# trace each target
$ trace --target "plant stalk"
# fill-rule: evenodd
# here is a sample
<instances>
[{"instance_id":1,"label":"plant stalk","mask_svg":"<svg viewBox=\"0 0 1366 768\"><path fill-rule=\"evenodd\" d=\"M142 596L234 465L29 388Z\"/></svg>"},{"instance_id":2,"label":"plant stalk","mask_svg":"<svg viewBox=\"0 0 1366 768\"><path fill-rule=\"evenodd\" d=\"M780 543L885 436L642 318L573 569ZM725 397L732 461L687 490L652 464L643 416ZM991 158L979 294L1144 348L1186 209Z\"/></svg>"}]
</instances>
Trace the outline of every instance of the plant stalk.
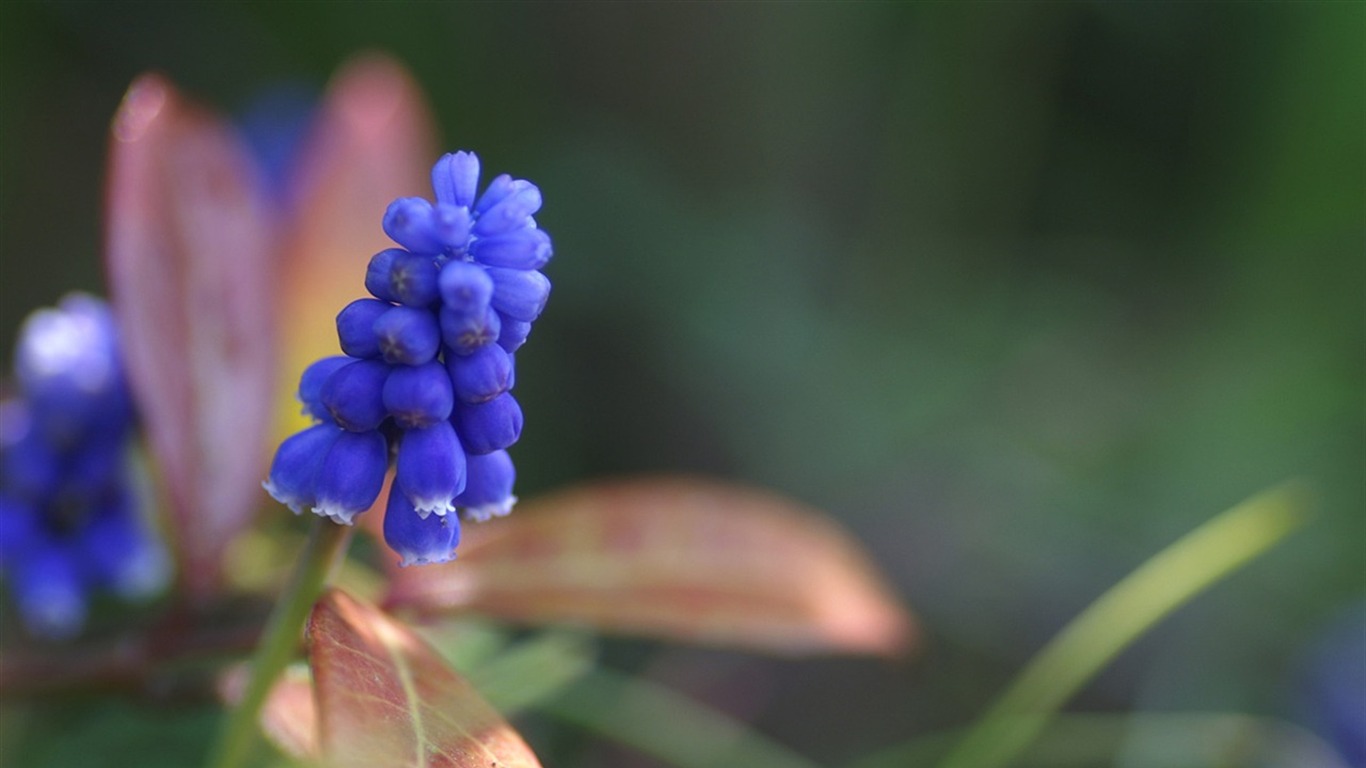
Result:
<instances>
[{"instance_id":1,"label":"plant stalk","mask_svg":"<svg viewBox=\"0 0 1366 768\"><path fill-rule=\"evenodd\" d=\"M246 765L259 741L259 714L274 682L298 651L302 629L330 574L343 557L353 528L336 524L324 518L314 518L307 542L289 582L270 616L250 664L249 676L241 699L220 728L207 765L213 768L239 768Z\"/></svg>"}]
</instances>

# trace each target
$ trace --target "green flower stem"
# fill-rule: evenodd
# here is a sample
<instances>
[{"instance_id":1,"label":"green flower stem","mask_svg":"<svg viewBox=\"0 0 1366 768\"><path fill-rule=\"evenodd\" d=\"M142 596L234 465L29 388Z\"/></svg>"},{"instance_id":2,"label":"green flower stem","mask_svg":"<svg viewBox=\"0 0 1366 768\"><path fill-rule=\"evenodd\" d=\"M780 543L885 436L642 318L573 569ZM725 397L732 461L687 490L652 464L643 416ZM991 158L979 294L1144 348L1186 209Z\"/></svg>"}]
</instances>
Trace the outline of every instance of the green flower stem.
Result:
<instances>
[{"instance_id":1,"label":"green flower stem","mask_svg":"<svg viewBox=\"0 0 1366 768\"><path fill-rule=\"evenodd\" d=\"M1263 492L1216 516L1153 557L1103 595L1065 627L1031 662L941 764L939 768L1000 768L1011 763L1032 743L1064 703L1119 653L1164 618L1216 582L1267 550L1306 521L1308 504L1304 489L1292 483Z\"/></svg>"},{"instance_id":2,"label":"green flower stem","mask_svg":"<svg viewBox=\"0 0 1366 768\"><path fill-rule=\"evenodd\" d=\"M258 716L273 683L297 653L304 624L330 573L343 556L353 528L319 517L314 519L308 540L291 577L266 626L251 662L250 675L241 699L220 730L208 763L213 768L239 768L246 765L259 740Z\"/></svg>"}]
</instances>

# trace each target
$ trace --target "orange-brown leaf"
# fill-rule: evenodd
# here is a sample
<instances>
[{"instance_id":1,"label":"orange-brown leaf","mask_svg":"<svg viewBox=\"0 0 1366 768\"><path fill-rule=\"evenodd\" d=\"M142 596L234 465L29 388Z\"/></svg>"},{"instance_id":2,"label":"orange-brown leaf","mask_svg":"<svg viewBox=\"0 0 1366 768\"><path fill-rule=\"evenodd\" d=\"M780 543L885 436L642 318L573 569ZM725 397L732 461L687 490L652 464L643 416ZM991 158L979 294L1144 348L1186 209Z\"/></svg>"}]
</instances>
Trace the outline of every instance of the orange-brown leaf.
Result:
<instances>
[{"instance_id":1,"label":"orange-brown leaf","mask_svg":"<svg viewBox=\"0 0 1366 768\"><path fill-rule=\"evenodd\" d=\"M273 242L254 164L238 137L223 123L186 103L163 78L149 74L132 83L113 124L107 194L107 268L130 379L166 492L181 576L192 594L203 595L218 587L223 549L247 523L258 505L275 376Z\"/></svg>"},{"instance_id":2,"label":"orange-brown leaf","mask_svg":"<svg viewBox=\"0 0 1366 768\"><path fill-rule=\"evenodd\" d=\"M508 518L468 526L458 560L445 565L404 568L394 574L388 605L431 613L464 609L520 622L582 622L604 630L647 634L678 640L734 645L784 653L837 652L895 654L910 645L913 621L885 585L861 547L827 517L773 494L707 480L663 477L589 485L526 503Z\"/></svg>"},{"instance_id":3,"label":"orange-brown leaf","mask_svg":"<svg viewBox=\"0 0 1366 768\"><path fill-rule=\"evenodd\" d=\"M336 590L330 590L316 604L308 626L308 649L313 670L322 752L329 766L365 768L415 767L430 768L540 768L537 759L517 733L434 650L409 629L374 608Z\"/></svg>"}]
</instances>

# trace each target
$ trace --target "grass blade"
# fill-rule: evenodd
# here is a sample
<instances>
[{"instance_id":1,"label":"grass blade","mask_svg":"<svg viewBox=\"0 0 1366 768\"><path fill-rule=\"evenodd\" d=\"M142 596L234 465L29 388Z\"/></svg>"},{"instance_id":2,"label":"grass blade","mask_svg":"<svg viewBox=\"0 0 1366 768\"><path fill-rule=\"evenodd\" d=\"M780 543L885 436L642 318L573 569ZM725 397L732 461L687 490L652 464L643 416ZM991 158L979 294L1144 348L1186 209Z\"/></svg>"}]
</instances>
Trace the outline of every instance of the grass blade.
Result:
<instances>
[{"instance_id":1,"label":"grass blade","mask_svg":"<svg viewBox=\"0 0 1366 768\"><path fill-rule=\"evenodd\" d=\"M1205 589L1270 548L1304 522L1308 505L1304 488L1296 484L1287 484L1265 491L1216 516L1147 561L1076 617L1035 657L940 766L944 768L997 768L1011 762L1034 740L1056 712L1080 688L1133 641Z\"/></svg>"}]
</instances>

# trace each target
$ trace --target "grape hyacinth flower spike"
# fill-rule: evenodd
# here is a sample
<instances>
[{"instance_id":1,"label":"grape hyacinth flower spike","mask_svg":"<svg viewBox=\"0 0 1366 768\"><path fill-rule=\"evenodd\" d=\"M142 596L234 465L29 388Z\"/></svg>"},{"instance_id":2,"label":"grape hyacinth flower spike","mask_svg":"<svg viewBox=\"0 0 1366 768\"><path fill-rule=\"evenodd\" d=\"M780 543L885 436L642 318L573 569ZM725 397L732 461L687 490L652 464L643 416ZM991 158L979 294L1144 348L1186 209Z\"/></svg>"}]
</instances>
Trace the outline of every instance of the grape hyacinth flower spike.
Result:
<instances>
[{"instance_id":1,"label":"grape hyacinth flower spike","mask_svg":"<svg viewBox=\"0 0 1366 768\"><path fill-rule=\"evenodd\" d=\"M170 574L169 557L139 512L140 502L127 460L133 431L133 407L120 358L114 324L105 303L90 296L72 293L57 308L40 310L29 317L21 329L14 360L17 396L0 402L0 574L12 591L22 623L34 635L58 638L72 636L83 627L89 599L94 592L108 591L131 600L160 592Z\"/></svg>"},{"instance_id":2,"label":"grape hyacinth flower spike","mask_svg":"<svg viewBox=\"0 0 1366 768\"><path fill-rule=\"evenodd\" d=\"M342 355L320 359L303 372L298 392L305 413L318 423L286 439L278 449L265 488L298 514L305 509L345 525L376 503L391 464L396 466L383 526L386 542L401 556L403 565L446 562L455 557L460 518L477 521L508 514L517 498L511 493L516 471L506 450L520 438L523 411L510 391L514 381L514 356L546 304L551 284L540 270L552 256L551 240L533 219L542 204L541 191L531 182L500 174L479 193L480 162L471 151L444 155L431 170L435 202L413 196L391 202L382 219L383 231L399 246L375 253L360 280L371 295L342 307L335 321Z\"/></svg>"}]
</instances>

